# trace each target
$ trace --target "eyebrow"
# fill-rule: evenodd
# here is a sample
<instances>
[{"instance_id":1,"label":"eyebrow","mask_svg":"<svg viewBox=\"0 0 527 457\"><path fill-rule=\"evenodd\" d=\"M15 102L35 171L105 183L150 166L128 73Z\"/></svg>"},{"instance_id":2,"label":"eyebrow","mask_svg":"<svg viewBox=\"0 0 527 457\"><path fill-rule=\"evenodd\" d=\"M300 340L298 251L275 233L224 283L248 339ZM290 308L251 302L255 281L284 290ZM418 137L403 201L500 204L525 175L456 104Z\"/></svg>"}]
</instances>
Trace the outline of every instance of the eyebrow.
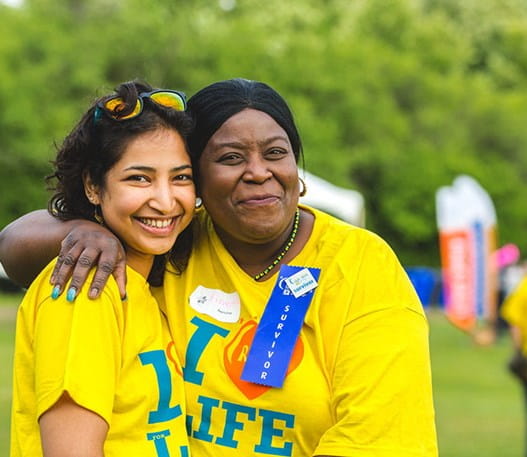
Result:
<instances>
[{"instance_id":1,"label":"eyebrow","mask_svg":"<svg viewBox=\"0 0 527 457\"><path fill-rule=\"evenodd\" d=\"M156 170L155 168L141 165L133 165L127 168L123 171L129 171L133 170L155 172ZM170 170L172 172L176 172L188 169L192 169L191 165L187 164L175 167Z\"/></svg>"},{"instance_id":2,"label":"eyebrow","mask_svg":"<svg viewBox=\"0 0 527 457\"><path fill-rule=\"evenodd\" d=\"M285 142L289 142L289 138L285 135L277 135L258 142L260 146L264 146L269 144L275 141L280 140ZM241 141L225 141L227 142L217 143L216 147L219 148L228 147L239 148L243 148L245 145L245 143Z\"/></svg>"}]
</instances>

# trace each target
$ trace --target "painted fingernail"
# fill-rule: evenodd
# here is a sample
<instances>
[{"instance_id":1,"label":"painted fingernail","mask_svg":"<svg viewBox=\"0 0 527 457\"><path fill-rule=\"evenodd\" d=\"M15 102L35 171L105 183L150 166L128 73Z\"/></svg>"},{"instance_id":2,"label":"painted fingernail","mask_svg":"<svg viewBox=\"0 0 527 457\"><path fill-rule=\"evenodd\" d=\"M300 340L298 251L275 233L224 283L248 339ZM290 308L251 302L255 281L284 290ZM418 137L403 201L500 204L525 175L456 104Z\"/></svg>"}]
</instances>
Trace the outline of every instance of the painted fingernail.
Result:
<instances>
[{"instance_id":1,"label":"painted fingernail","mask_svg":"<svg viewBox=\"0 0 527 457\"><path fill-rule=\"evenodd\" d=\"M99 289L97 288L91 288L89 292L89 298L94 299L96 298L98 293L99 293Z\"/></svg>"},{"instance_id":2,"label":"painted fingernail","mask_svg":"<svg viewBox=\"0 0 527 457\"><path fill-rule=\"evenodd\" d=\"M127 299L128 299L126 294L125 293L124 297L121 298L122 301L127 301Z\"/></svg>"},{"instance_id":3,"label":"painted fingernail","mask_svg":"<svg viewBox=\"0 0 527 457\"><path fill-rule=\"evenodd\" d=\"M70 287L68 290L67 294L67 298L66 296L68 302L72 302L75 300L77 292L75 287Z\"/></svg>"},{"instance_id":4,"label":"painted fingernail","mask_svg":"<svg viewBox=\"0 0 527 457\"><path fill-rule=\"evenodd\" d=\"M54 286L52 291L51 298L55 300L56 299L59 297L60 293L60 286L56 285L57 286Z\"/></svg>"}]
</instances>

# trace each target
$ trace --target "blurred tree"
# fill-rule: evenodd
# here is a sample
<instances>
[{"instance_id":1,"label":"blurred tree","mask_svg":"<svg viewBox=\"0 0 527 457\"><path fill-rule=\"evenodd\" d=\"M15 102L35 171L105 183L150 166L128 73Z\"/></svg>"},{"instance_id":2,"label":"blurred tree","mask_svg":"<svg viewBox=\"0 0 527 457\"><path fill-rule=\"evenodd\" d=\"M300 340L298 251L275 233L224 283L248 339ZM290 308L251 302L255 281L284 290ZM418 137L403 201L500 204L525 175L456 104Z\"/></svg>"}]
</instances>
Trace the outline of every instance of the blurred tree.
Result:
<instances>
[{"instance_id":1,"label":"blurred tree","mask_svg":"<svg viewBox=\"0 0 527 457\"><path fill-rule=\"evenodd\" d=\"M389 240L406 264L438 265L434 196L437 187L449 184L458 173L472 174L490 193L496 204L502 243L514 242L527 249L523 234L527 224L525 179L527 174L527 132L523 127L527 105L527 4L520 0L353 0L300 0L296 2L246 0L188 1L159 0L26 0L21 8L0 7L0 131L1 181L5 187L0 205L0 225L23 213L46 204L42 176L47 173L54 143L64 136L94 96L107 92L119 82L140 77L159 87L177 87L190 94L213 81L238 76L266 81L286 96L296 116L304 142L307 169L337 184L359 189L367 201L367 225Z\"/></svg>"}]
</instances>

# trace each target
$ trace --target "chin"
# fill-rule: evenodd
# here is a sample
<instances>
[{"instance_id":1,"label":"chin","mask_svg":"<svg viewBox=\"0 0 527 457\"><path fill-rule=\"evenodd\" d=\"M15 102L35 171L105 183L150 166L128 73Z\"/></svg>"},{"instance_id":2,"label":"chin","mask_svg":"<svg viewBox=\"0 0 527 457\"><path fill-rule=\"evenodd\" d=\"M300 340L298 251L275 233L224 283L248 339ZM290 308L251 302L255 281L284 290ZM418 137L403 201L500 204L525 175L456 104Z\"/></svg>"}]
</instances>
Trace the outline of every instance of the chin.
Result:
<instances>
[{"instance_id":1,"label":"chin","mask_svg":"<svg viewBox=\"0 0 527 457\"><path fill-rule=\"evenodd\" d=\"M154 256L163 255L170 251L173 246L175 242L174 240L174 243L169 244L169 245L158 246L152 247L154 246L145 246L144 252L150 255L156 255Z\"/></svg>"},{"instance_id":2,"label":"chin","mask_svg":"<svg viewBox=\"0 0 527 457\"><path fill-rule=\"evenodd\" d=\"M282 233L281 231L276 229L276 227L264 227L260 226L247 226L245 230L246 237L255 241L263 243L271 241L279 237Z\"/></svg>"}]
</instances>

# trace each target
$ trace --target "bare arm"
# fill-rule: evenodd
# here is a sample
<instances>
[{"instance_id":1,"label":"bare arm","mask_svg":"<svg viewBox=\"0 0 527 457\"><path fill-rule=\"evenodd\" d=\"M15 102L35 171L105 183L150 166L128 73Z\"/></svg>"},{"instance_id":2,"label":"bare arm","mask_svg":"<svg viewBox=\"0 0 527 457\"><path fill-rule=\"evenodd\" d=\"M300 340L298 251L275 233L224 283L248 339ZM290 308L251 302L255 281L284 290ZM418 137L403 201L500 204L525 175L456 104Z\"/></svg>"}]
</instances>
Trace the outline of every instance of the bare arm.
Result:
<instances>
[{"instance_id":1,"label":"bare arm","mask_svg":"<svg viewBox=\"0 0 527 457\"><path fill-rule=\"evenodd\" d=\"M57 256L59 260L52 276L52 283L58 287L58 291L62 292L69 278L73 278L70 287L78 291L85 282L88 272L93 266L97 266L97 272L90 286L89 294L90 298L97 298L111 273L116 279L123 298L126 293L125 258L124 250L118 239L108 230L93 222L82 220L62 221L52 216L45 210L38 210L23 216L5 227L0 233L0 260L9 277L18 284L27 287L50 260Z\"/></svg>"},{"instance_id":2,"label":"bare arm","mask_svg":"<svg viewBox=\"0 0 527 457\"><path fill-rule=\"evenodd\" d=\"M58 255L60 248L61 242L66 236L71 227L68 223L64 223L54 218L45 210L39 210L27 214L12 222L0 232L0 260L9 277L20 286L28 286L49 261Z\"/></svg>"},{"instance_id":3,"label":"bare arm","mask_svg":"<svg viewBox=\"0 0 527 457\"><path fill-rule=\"evenodd\" d=\"M45 457L104 457L103 445L108 431L108 425L101 416L76 404L66 392L54 406L44 413L39 420L43 453Z\"/></svg>"}]
</instances>

